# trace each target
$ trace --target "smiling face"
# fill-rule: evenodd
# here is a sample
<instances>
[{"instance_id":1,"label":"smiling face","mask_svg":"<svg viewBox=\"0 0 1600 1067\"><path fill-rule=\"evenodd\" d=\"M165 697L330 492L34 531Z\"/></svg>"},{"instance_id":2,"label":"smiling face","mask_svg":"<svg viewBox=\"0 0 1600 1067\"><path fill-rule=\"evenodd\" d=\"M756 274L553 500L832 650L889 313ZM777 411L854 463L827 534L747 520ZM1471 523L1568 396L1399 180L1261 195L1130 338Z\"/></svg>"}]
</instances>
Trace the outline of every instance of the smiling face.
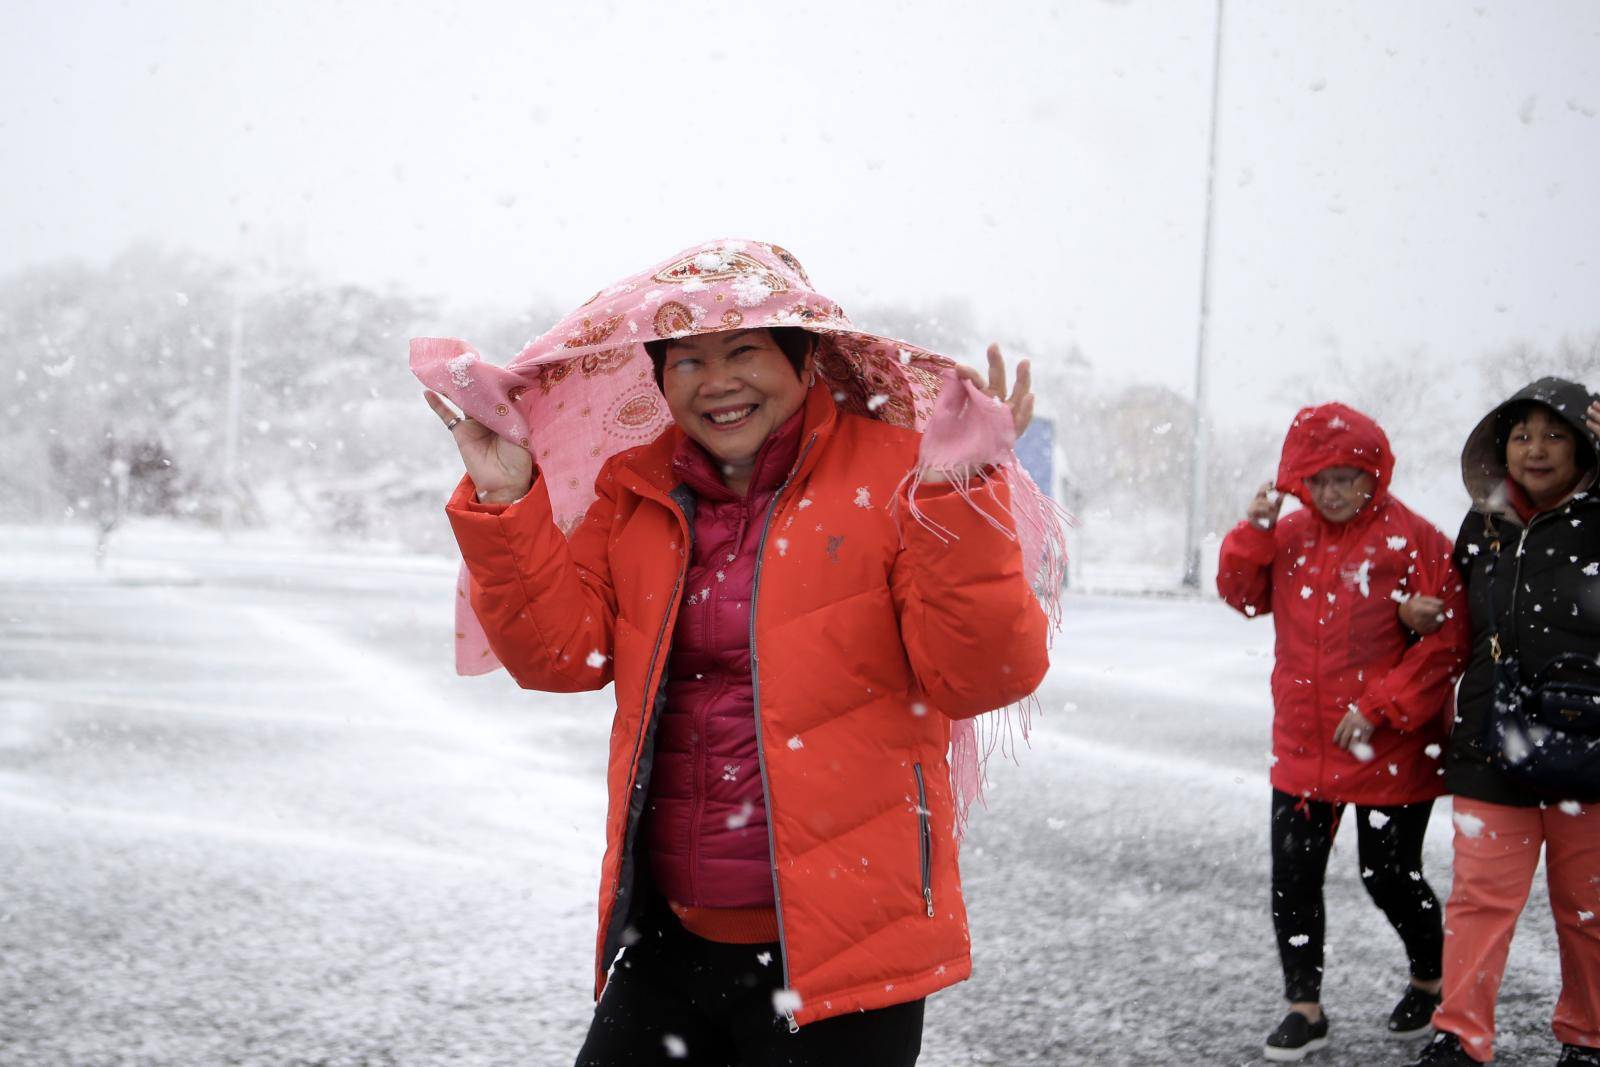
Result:
<instances>
[{"instance_id":1,"label":"smiling face","mask_svg":"<svg viewBox=\"0 0 1600 1067\"><path fill-rule=\"evenodd\" d=\"M1535 506L1543 510L1558 504L1576 487L1582 472L1577 462L1575 431L1550 409L1542 405L1534 405L1524 417L1512 425L1506 443L1506 466L1511 477L1526 493Z\"/></svg>"},{"instance_id":2,"label":"smiling face","mask_svg":"<svg viewBox=\"0 0 1600 1067\"><path fill-rule=\"evenodd\" d=\"M723 465L725 479L734 487L747 478L757 452L770 434L797 412L804 403L810 355L799 373L767 329L752 329L697 335L669 342L662 365L661 386L669 410L678 426Z\"/></svg>"},{"instance_id":3,"label":"smiling face","mask_svg":"<svg viewBox=\"0 0 1600 1067\"><path fill-rule=\"evenodd\" d=\"M1352 519L1376 492L1376 479L1372 473L1351 467L1329 467L1305 479L1305 485L1317 510L1327 522L1341 524Z\"/></svg>"}]
</instances>

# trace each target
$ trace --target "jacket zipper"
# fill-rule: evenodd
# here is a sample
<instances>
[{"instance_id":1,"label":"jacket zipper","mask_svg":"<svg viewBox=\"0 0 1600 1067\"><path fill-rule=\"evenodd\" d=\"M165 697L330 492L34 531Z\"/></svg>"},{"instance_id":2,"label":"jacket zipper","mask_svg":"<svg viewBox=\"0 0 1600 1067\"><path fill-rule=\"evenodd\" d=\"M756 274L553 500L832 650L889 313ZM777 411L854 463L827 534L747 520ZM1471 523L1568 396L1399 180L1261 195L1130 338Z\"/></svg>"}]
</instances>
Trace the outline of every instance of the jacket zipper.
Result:
<instances>
[{"instance_id":1,"label":"jacket zipper","mask_svg":"<svg viewBox=\"0 0 1600 1067\"><path fill-rule=\"evenodd\" d=\"M651 652L647 679L654 674L664 641L676 612L676 604L687 574L690 553L686 547L680 558L680 568L670 597L666 602L667 608ZM637 787L637 769L640 763L642 742L651 725L651 710L660 686L660 681L653 687L647 685L642 704L640 724L632 757L634 776L633 787ZM628 803L629 819L624 831L622 859L619 863L619 876L622 867L631 855L639 818L632 814L633 808L630 796ZM616 900L631 889L619 884L617 897L613 902L612 920L608 924L605 944L611 944L611 929L617 921ZM678 518L685 519L675 504L670 507Z\"/></svg>"},{"instance_id":2,"label":"jacket zipper","mask_svg":"<svg viewBox=\"0 0 1600 1067\"><path fill-rule=\"evenodd\" d=\"M922 766L920 762L912 764L916 780L918 808L921 887L927 915L930 919L935 917L931 884L931 859L932 841L928 807Z\"/></svg>"},{"instance_id":3,"label":"jacket zipper","mask_svg":"<svg viewBox=\"0 0 1600 1067\"><path fill-rule=\"evenodd\" d=\"M1316 588L1318 631L1314 645L1312 677L1320 681L1323 676L1321 665L1324 644L1328 635L1327 621L1331 621L1329 594L1330 577L1336 579L1344 558L1343 525L1336 525L1328 532L1338 546L1326 546L1319 541L1323 557ZM1312 718L1318 744L1318 767L1316 785L1319 790L1327 780L1327 766L1331 737L1323 727L1320 716L1322 694L1320 684L1316 689ZM1333 564L1329 563L1329 556L1333 556Z\"/></svg>"},{"instance_id":4,"label":"jacket zipper","mask_svg":"<svg viewBox=\"0 0 1600 1067\"><path fill-rule=\"evenodd\" d=\"M1523 529L1518 541L1514 557L1514 564L1512 574L1512 587L1508 614L1509 632L1515 635L1517 623L1516 603L1520 584L1520 575L1526 541L1532 526L1542 516L1535 516ZM1517 639L1516 647L1520 655L1520 635L1516 635ZM1494 621L1498 630L1498 619Z\"/></svg>"},{"instance_id":5,"label":"jacket zipper","mask_svg":"<svg viewBox=\"0 0 1600 1067\"><path fill-rule=\"evenodd\" d=\"M756 732L758 763L761 773L764 804L768 819L769 857L783 975L784 989L792 989L776 858L775 821L764 751L760 695L759 666L756 631L757 610L763 565L764 549L772 522L783 493L804 462L817 437L814 432L808 439L792 469L774 494L767 510L758 544L751 592L749 634L754 720ZM792 1009L785 1007L782 1012L790 1033L796 1033L800 1030Z\"/></svg>"}]
</instances>

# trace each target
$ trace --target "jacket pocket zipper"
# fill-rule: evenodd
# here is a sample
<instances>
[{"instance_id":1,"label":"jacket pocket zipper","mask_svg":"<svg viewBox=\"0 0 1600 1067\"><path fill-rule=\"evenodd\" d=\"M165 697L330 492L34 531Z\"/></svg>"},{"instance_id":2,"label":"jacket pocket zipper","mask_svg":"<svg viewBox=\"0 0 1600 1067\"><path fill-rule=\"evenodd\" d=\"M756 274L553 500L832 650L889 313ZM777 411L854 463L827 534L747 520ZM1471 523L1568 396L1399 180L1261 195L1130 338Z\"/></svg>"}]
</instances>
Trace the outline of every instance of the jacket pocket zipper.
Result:
<instances>
[{"instance_id":1,"label":"jacket pocket zipper","mask_svg":"<svg viewBox=\"0 0 1600 1067\"><path fill-rule=\"evenodd\" d=\"M928 918L935 918L931 880L931 858L932 840L928 806L922 767L921 763L914 763L913 768L916 780L919 830L920 868L922 895Z\"/></svg>"}]
</instances>

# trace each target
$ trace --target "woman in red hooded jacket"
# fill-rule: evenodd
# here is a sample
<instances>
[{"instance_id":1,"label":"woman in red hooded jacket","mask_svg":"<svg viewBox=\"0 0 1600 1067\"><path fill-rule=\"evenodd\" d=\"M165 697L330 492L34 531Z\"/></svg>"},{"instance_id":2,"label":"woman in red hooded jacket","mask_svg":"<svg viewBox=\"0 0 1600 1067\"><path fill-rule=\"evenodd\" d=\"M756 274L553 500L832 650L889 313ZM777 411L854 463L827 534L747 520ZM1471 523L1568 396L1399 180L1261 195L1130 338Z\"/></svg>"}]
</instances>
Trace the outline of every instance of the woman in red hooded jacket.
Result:
<instances>
[{"instance_id":1,"label":"woman in red hooded jacket","mask_svg":"<svg viewBox=\"0 0 1600 1067\"><path fill-rule=\"evenodd\" d=\"M1290 1010L1264 1046L1268 1060L1295 1061L1327 1043L1328 1024L1320 1003L1324 931L1322 889L1328 856L1346 804L1357 805L1358 853L1364 887L1402 938L1409 960L1411 982L1387 1023L1396 1036L1423 1032L1438 998L1442 935L1439 903L1422 875L1421 847L1433 801L1441 792L1441 747L1445 740L1451 687L1466 651L1468 635L1461 586L1450 563L1451 541L1387 492L1394 461L1386 435L1372 419L1340 403L1300 410L1286 435L1276 482L1260 489L1246 517L1222 543L1217 587L1228 604L1250 617L1271 613L1276 624L1271 824L1272 910ZM1406 624L1443 616L1444 624L1426 638ZM1304 507L1278 520L1284 493L1293 493Z\"/></svg>"}]
</instances>

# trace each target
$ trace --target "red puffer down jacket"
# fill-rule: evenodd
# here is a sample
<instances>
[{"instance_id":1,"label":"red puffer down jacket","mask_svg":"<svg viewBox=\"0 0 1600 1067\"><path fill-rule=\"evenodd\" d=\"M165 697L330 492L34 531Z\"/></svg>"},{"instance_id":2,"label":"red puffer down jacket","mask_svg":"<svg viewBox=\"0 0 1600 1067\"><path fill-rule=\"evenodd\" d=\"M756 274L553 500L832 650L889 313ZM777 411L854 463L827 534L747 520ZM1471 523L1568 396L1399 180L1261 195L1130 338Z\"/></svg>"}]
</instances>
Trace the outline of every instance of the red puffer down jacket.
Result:
<instances>
[{"instance_id":1,"label":"red puffer down jacket","mask_svg":"<svg viewBox=\"0 0 1600 1067\"><path fill-rule=\"evenodd\" d=\"M1419 803L1442 793L1442 747L1448 732L1452 688L1468 649L1469 627L1462 584L1451 562L1452 542L1387 492L1394 463L1388 440L1376 422L1343 404L1327 404L1299 411L1286 437L1276 483L1280 491L1295 494L1305 507L1282 518L1270 531L1242 521L1222 542L1217 585L1226 602L1249 617L1271 612L1276 622L1272 786L1281 791L1320 800L1379 806ZM1330 467L1352 467L1373 473L1379 486L1372 500L1343 525L1326 522L1313 504L1304 479ZM1432 595L1445 601L1446 622L1435 634L1419 638L1398 621L1398 603L1410 595ZM1336 726L1352 706L1377 725L1368 752L1342 749L1332 742Z\"/></svg>"},{"instance_id":2,"label":"red puffer down jacket","mask_svg":"<svg viewBox=\"0 0 1600 1067\"><path fill-rule=\"evenodd\" d=\"M902 476L918 462L918 434L838 411L826 386L808 392L797 459L762 514L752 587L749 653L757 744L770 842L770 866L787 986L800 997L798 1024L921 998L970 974L969 940L959 878L947 755L951 718L968 717L1022 700L1038 686L1047 668L1047 622L1024 576L1020 549L955 492L921 491L917 506L947 533L939 536L894 508ZM617 708L611 733L605 854L601 873L596 969L597 996L629 918L645 806L665 699L662 685L691 562L685 486L671 464L683 433L672 426L655 441L608 460L596 480L597 499L568 538L555 526L542 478L522 500L505 508L479 505L466 481L446 508L472 579L472 604L497 656L524 687L556 691L595 690L615 681Z\"/></svg>"}]
</instances>

